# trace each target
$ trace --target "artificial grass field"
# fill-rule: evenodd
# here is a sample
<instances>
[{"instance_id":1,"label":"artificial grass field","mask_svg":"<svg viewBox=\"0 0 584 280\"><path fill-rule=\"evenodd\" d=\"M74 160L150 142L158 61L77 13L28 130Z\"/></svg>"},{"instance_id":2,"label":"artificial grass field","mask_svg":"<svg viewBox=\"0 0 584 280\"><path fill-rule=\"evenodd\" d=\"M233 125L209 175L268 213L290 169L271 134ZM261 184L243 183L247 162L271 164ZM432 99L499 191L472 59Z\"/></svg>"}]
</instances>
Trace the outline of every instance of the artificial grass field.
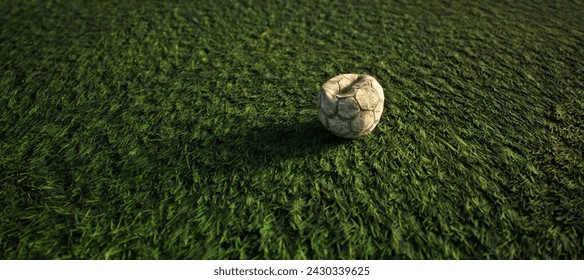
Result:
<instances>
[{"instance_id":1,"label":"artificial grass field","mask_svg":"<svg viewBox=\"0 0 584 280\"><path fill-rule=\"evenodd\" d=\"M584 259L584 2L578 1L247 1L30 1L0 1L0 257L6 259ZM353 141L339 139L325 130L316 120L315 96L324 80L341 73L364 73L376 77L385 90L385 112L372 135Z\"/></svg>"}]
</instances>

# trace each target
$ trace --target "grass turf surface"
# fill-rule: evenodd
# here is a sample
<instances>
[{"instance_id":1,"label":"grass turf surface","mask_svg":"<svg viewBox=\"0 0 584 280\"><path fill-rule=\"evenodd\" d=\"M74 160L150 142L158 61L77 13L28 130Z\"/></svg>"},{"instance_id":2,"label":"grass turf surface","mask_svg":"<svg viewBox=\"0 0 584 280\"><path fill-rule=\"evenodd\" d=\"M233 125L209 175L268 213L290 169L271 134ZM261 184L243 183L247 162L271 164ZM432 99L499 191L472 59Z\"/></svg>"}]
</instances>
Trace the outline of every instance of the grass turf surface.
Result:
<instances>
[{"instance_id":1,"label":"grass turf surface","mask_svg":"<svg viewBox=\"0 0 584 280\"><path fill-rule=\"evenodd\" d=\"M6 259L50 258L69 259L389 259L584 259L584 4L580 1L368 1L364 4L322 1L172 1L162 4L157 1L1 1L0 12L0 257ZM337 139L316 122L315 95L321 82L339 73L365 73L375 76L385 89L385 112L373 135L354 141Z\"/></svg>"}]
</instances>

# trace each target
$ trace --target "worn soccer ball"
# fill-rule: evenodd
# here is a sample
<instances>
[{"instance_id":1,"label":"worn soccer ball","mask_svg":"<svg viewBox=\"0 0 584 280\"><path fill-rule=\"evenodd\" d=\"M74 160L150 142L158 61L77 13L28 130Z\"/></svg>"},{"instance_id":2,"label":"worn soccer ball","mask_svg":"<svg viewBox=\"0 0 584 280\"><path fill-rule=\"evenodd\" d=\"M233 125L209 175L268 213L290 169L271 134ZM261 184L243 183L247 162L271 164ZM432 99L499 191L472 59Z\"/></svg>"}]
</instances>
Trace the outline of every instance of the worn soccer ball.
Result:
<instances>
[{"instance_id":1,"label":"worn soccer ball","mask_svg":"<svg viewBox=\"0 0 584 280\"><path fill-rule=\"evenodd\" d=\"M351 74L341 74L330 79L323 84L317 98L317 116L319 120L329 131L338 136L343 138L352 139L359 138L372 132L380 120L383 111L384 101L383 89L376 79L369 75Z\"/></svg>"}]
</instances>

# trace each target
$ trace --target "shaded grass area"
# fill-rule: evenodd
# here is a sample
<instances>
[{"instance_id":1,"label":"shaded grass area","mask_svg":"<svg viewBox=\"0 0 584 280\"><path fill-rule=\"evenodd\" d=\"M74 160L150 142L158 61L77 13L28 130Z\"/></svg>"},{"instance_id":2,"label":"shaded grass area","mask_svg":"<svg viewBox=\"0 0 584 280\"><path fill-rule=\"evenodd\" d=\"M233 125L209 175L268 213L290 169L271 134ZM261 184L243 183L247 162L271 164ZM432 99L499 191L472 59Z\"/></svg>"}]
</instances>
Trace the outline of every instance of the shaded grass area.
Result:
<instances>
[{"instance_id":1,"label":"shaded grass area","mask_svg":"<svg viewBox=\"0 0 584 280\"><path fill-rule=\"evenodd\" d=\"M0 256L5 259L443 259L584 259L584 44L582 1L472 1L457 3L434 1L371 1L365 4L330 1L197 1L172 1L162 4L151 1L5 1L0 4L0 200ZM322 81L340 73L366 73L377 77L385 91L385 112L374 134L350 142L334 137L316 122L315 95Z\"/></svg>"}]
</instances>

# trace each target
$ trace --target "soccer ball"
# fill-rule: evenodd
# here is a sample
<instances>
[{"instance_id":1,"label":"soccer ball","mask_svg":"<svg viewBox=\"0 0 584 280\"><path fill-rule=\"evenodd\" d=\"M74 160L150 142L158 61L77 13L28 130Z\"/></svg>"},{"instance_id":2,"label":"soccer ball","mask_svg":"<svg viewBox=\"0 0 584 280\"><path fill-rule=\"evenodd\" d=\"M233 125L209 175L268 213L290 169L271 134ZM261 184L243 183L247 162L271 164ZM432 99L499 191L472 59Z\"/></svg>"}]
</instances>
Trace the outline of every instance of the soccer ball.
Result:
<instances>
[{"instance_id":1,"label":"soccer ball","mask_svg":"<svg viewBox=\"0 0 584 280\"><path fill-rule=\"evenodd\" d=\"M343 138L352 139L358 138L368 134L375 128L379 121L383 111L384 101L383 89L376 79L369 75L349 74L341 74L325 82L317 96L317 116L319 120L329 131L338 136Z\"/></svg>"}]
</instances>

